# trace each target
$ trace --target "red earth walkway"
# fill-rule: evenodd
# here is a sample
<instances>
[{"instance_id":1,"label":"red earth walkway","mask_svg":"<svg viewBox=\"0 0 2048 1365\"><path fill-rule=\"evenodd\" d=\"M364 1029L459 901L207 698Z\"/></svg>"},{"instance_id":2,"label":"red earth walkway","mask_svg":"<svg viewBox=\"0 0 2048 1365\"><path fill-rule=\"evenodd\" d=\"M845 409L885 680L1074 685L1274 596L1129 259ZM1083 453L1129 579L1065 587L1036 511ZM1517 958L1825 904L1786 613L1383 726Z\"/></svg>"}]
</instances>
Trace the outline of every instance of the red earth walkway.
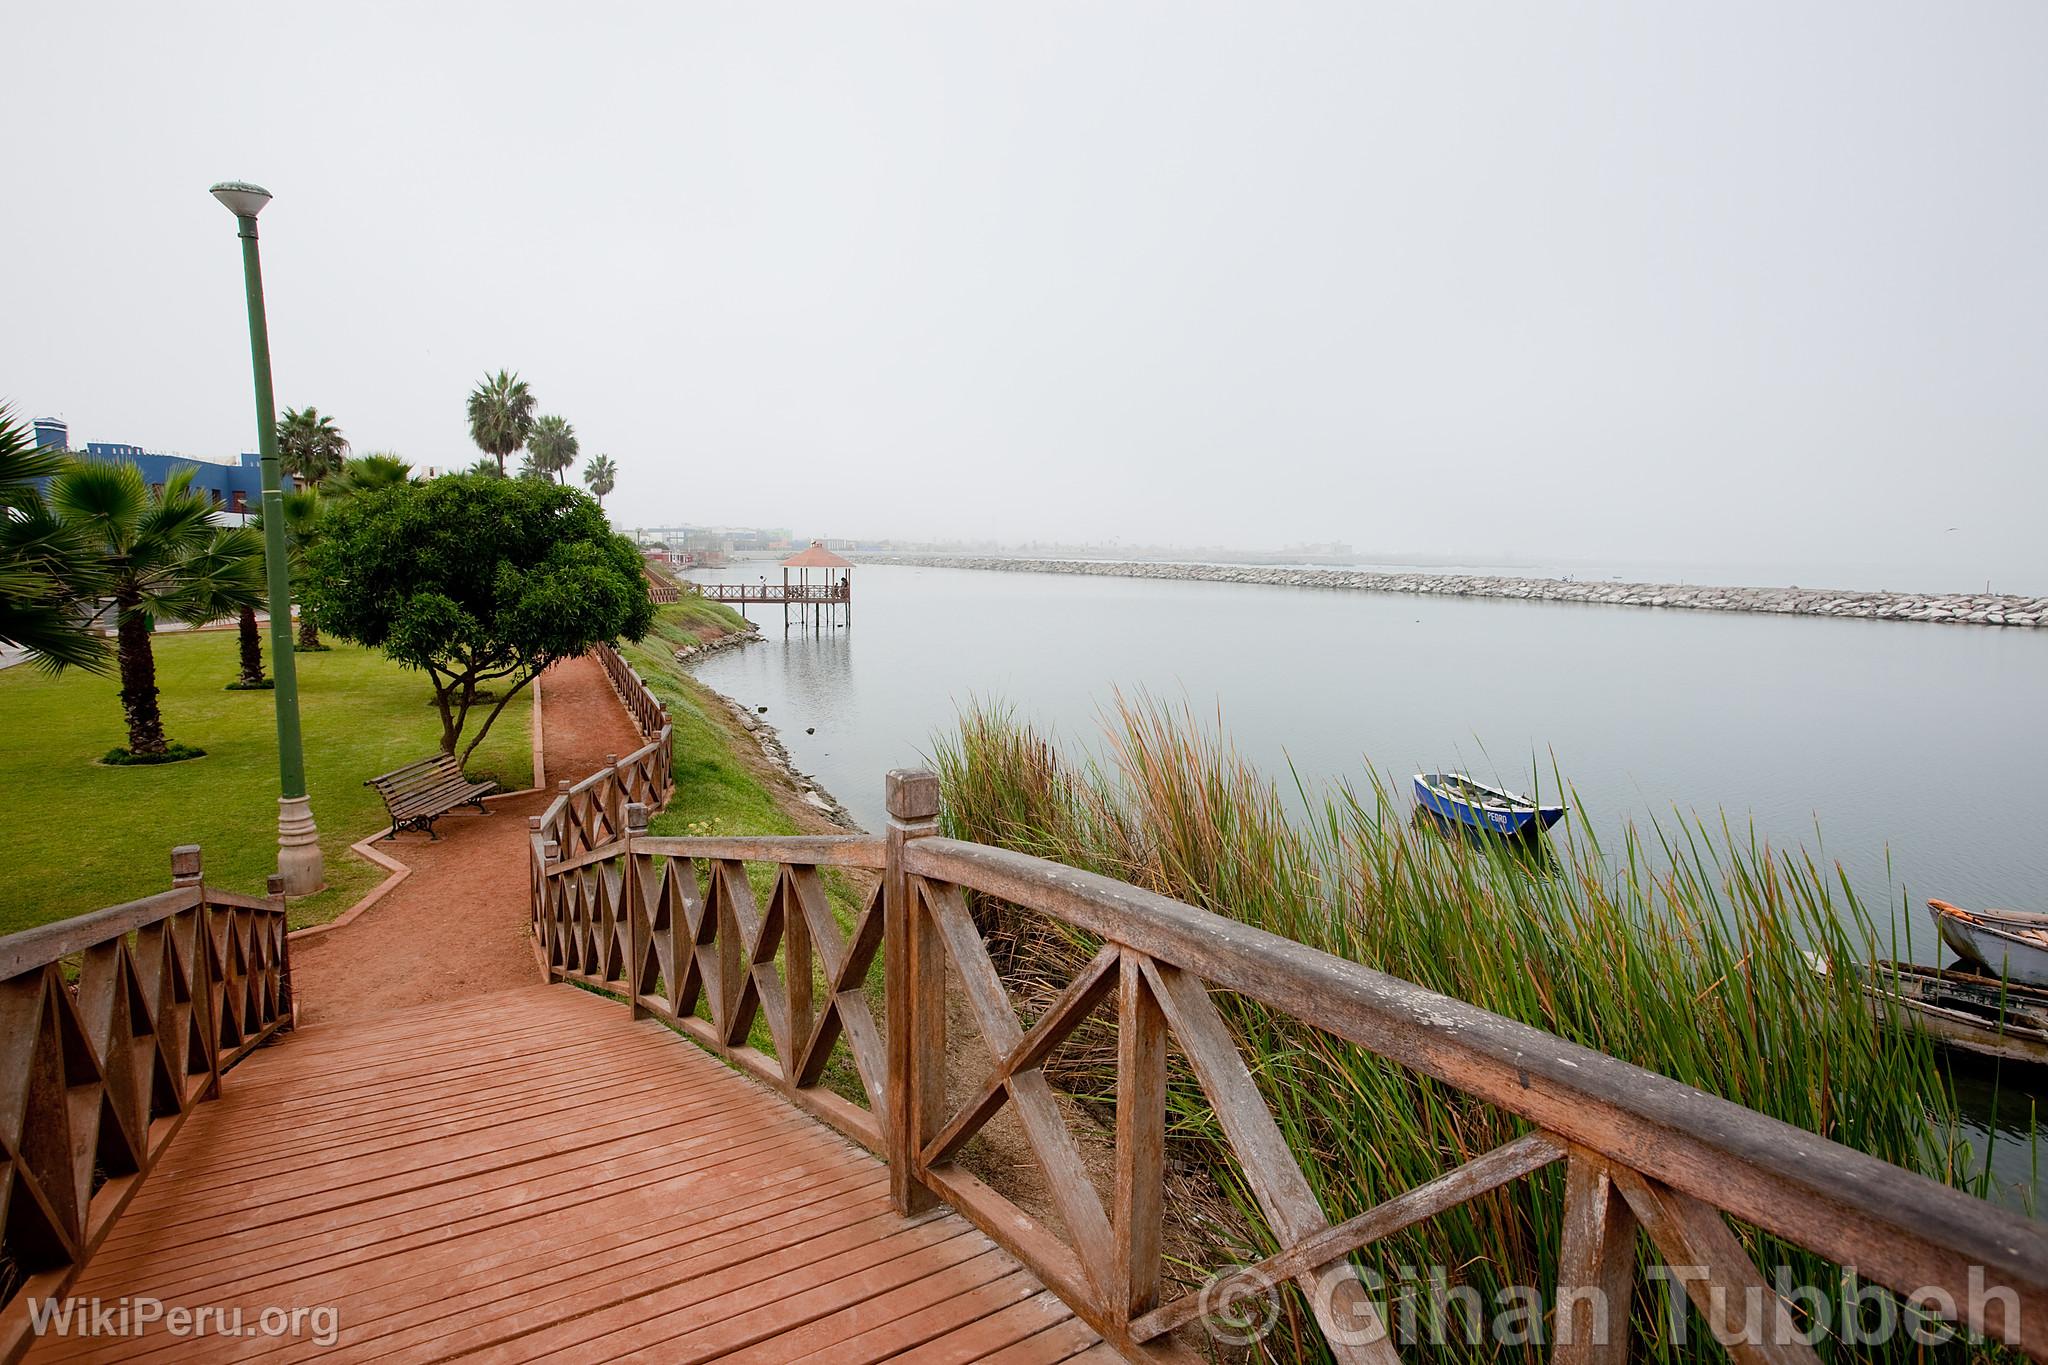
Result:
<instances>
[{"instance_id":1,"label":"red earth walkway","mask_svg":"<svg viewBox=\"0 0 2048 1365\"><path fill-rule=\"evenodd\" d=\"M549 796L537 794L491 804L491 815L460 812L440 820L438 842L418 833L404 833L378 847L414 869L411 876L352 923L292 945L292 968L302 1024L329 1022L530 984L538 977L529 937L527 821L545 807ZM628 754L644 743L598 663L586 657L560 663L541 678L545 766L550 778L579 779L602 766L607 754Z\"/></svg>"}]
</instances>

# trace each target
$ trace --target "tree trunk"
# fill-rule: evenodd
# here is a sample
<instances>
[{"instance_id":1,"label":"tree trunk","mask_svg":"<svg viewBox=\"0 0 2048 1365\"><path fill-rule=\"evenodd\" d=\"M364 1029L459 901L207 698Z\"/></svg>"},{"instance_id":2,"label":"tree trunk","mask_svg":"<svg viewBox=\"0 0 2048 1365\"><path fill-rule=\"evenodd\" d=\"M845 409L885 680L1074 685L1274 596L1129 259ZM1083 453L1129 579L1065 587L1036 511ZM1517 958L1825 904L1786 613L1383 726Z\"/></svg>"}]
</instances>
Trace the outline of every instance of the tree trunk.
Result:
<instances>
[{"instance_id":1,"label":"tree trunk","mask_svg":"<svg viewBox=\"0 0 2048 1365\"><path fill-rule=\"evenodd\" d=\"M440 752L445 755L453 755L459 737L461 725L450 700L454 685L452 680L444 684L436 673L433 677L435 692L435 701L442 725Z\"/></svg>"},{"instance_id":2,"label":"tree trunk","mask_svg":"<svg viewBox=\"0 0 2048 1365\"><path fill-rule=\"evenodd\" d=\"M260 633L254 607L243 607L239 614L240 685L259 689L265 681Z\"/></svg>"},{"instance_id":3,"label":"tree trunk","mask_svg":"<svg viewBox=\"0 0 2048 1365\"><path fill-rule=\"evenodd\" d=\"M130 753L137 756L162 756L167 748L158 699L153 654L149 632L143 617L129 602L124 602L117 630L117 648L122 686L120 694L126 718Z\"/></svg>"},{"instance_id":4,"label":"tree trunk","mask_svg":"<svg viewBox=\"0 0 2048 1365\"><path fill-rule=\"evenodd\" d=\"M315 614L310 607L301 604L299 612L299 621L297 647L302 650L319 650L322 646L318 634L317 620Z\"/></svg>"},{"instance_id":5,"label":"tree trunk","mask_svg":"<svg viewBox=\"0 0 2048 1365\"><path fill-rule=\"evenodd\" d=\"M488 714L483 725L471 739L461 756L461 763L465 768L470 757L487 735L498 716L517 693L526 687L540 670L534 670L507 687Z\"/></svg>"}]
</instances>

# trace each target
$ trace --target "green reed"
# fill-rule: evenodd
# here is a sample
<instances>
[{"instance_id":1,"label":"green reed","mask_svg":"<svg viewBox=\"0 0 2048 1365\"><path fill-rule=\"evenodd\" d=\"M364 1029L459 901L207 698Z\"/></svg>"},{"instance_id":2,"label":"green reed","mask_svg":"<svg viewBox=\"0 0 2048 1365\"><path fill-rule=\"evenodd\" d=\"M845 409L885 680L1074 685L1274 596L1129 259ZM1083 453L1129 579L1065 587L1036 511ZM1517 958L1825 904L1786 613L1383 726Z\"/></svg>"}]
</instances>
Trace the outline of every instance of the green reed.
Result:
<instances>
[{"instance_id":1,"label":"green reed","mask_svg":"<svg viewBox=\"0 0 2048 1365\"><path fill-rule=\"evenodd\" d=\"M1956 1100L1929 1044L1912 1031L1876 1029L1849 972L1815 973L1816 958L1846 965L1899 954L1843 876L1800 849L1772 849L1751 830L1687 817L1624 828L1609 852L1582 811L1558 827L1545 850L1448 836L1411 822L1409 801L1370 769L1359 786L1278 785L1183 708L1118 697L1100 760L1072 760L1002 706L974 703L935 745L948 834L1018 849L1135 883L1533 1025L1959 1187L1983 1193L1987 1161L1958 1136ZM1353 1215L1514 1137L1526 1127L1514 1117L1248 1000L1218 995L1275 1117L1332 1220ZM1370 1248L1357 1263L1405 1295L1403 1268L1444 1267L1450 1282L1477 1289L1490 1317L1506 1287L1555 1285L1564 1180L1555 1166ZM1210 1263L1277 1250L1192 1077L1175 1065L1169 1123L1178 1158L1199 1168L1234 1215L1232 1233L1208 1232L1199 1258ZM1050 1000L1096 946L1082 935L1005 905L977 907L1009 981L1028 1014ZM1055 1081L1101 1113L1114 1101L1114 1051L1101 1024L1056 1058ZM1638 1359L1721 1359L1696 1318L1685 1347L1674 1343L1662 1289L1653 1299L1638 1277ZM1767 1276L1784 1264L1797 1284L1835 1285L1839 1271L1745 1227L1740 1232ZM1406 1359L1543 1360L1547 1347L1468 1341L1455 1334L1443 1345L1407 1344ZM1326 1358L1302 1305L1291 1301L1262 1349L1274 1360ZM1973 1359L1967 1346L1915 1347L1901 1337L1888 1349L1822 1338L1816 1348L1829 1359Z\"/></svg>"}]
</instances>

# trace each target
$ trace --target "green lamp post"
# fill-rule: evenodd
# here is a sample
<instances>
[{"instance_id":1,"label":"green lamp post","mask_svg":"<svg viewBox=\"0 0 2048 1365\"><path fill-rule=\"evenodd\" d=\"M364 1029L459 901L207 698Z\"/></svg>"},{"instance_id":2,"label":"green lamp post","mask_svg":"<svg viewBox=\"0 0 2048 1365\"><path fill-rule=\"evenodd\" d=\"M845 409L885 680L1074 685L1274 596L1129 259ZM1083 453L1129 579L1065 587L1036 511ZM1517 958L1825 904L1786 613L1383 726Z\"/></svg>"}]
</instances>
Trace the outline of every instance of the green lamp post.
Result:
<instances>
[{"instance_id":1,"label":"green lamp post","mask_svg":"<svg viewBox=\"0 0 2048 1365\"><path fill-rule=\"evenodd\" d=\"M259 186L230 180L211 187L213 196L236 216L241 242L254 380L262 484L261 505L264 528L280 781L278 869L286 895L306 895L318 889L323 882L323 858L307 794L299 719L280 465L256 219L272 196Z\"/></svg>"}]
</instances>

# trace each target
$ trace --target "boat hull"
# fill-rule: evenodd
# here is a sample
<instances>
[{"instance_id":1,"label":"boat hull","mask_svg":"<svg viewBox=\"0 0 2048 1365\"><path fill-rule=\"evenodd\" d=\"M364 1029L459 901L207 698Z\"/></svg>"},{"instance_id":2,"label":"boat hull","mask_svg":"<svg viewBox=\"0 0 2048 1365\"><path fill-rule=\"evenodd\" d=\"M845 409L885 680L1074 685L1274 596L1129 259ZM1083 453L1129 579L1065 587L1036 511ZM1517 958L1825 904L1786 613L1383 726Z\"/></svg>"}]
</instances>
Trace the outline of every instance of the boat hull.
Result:
<instances>
[{"instance_id":1,"label":"boat hull","mask_svg":"<svg viewBox=\"0 0 2048 1365\"><path fill-rule=\"evenodd\" d=\"M2048 987L2048 946L2044 946L1942 902L1930 902L1929 906L1943 941L1960 956L2012 981L2031 986Z\"/></svg>"},{"instance_id":2,"label":"boat hull","mask_svg":"<svg viewBox=\"0 0 2048 1365\"><path fill-rule=\"evenodd\" d=\"M1882 962L1856 970L1858 987L1877 1023L1889 1027L1912 1027L1948 1048L1999 1060L2048 1066L2048 992L1964 972L1908 963ZM1816 961L1816 970L1828 976L1826 964Z\"/></svg>"},{"instance_id":3,"label":"boat hull","mask_svg":"<svg viewBox=\"0 0 2048 1365\"><path fill-rule=\"evenodd\" d=\"M1431 781L1431 775L1417 775L1414 779L1414 795L1419 807L1439 819L1469 829L1508 837L1534 835L1554 825L1566 813L1564 806L1540 806L1518 800L1482 803L1461 798Z\"/></svg>"}]
</instances>

